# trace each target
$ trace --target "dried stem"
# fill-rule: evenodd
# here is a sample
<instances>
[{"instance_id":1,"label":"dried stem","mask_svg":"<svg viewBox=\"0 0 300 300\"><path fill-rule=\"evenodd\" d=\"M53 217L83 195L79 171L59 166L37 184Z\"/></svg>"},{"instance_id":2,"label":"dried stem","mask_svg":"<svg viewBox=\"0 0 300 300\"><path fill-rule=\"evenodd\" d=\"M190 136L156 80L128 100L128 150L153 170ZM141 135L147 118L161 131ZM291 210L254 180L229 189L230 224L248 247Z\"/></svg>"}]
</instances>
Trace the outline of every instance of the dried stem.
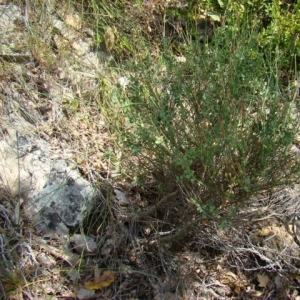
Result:
<instances>
[{"instance_id":1,"label":"dried stem","mask_svg":"<svg viewBox=\"0 0 300 300\"><path fill-rule=\"evenodd\" d=\"M156 212L158 210L167 202L171 199L174 198L180 194L180 190L177 190L173 192L168 194L161 199L161 200L152 207L147 210L148 211L143 212L137 216L137 221L140 221L145 219Z\"/></svg>"}]
</instances>

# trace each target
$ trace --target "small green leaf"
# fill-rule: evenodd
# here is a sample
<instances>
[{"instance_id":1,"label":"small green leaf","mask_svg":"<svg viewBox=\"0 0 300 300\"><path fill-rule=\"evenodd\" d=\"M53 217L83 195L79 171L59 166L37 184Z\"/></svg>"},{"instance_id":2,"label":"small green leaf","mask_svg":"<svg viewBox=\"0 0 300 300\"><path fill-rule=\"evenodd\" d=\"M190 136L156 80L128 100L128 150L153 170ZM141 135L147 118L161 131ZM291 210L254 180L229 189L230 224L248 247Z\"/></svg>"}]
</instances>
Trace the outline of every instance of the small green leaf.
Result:
<instances>
[{"instance_id":1,"label":"small green leaf","mask_svg":"<svg viewBox=\"0 0 300 300\"><path fill-rule=\"evenodd\" d=\"M224 5L223 1L219 0L218 1L218 3L222 9L224 6Z\"/></svg>"},{"instance_id":2,"label":"small green leaf","mask_svg":"<svg viewBox=\"0 0 300 300\"><path fill-rule=\"evenodd\" d=\"M220 16L217 14L213 12L209 13L208 12L209 17L213 20L219 22L221 21Z\"/></svg>"},{"instance_id":3,"label":"small green leaf","mask_svg":"<svg viewBox=\"0 0 300 300\"><path fill-rule=\"evenodd\" d=\"M155 140L155 144L161 144L162 142L162 138L160 137L155 137L156 141Z\"/></svg>"}]
</instances>

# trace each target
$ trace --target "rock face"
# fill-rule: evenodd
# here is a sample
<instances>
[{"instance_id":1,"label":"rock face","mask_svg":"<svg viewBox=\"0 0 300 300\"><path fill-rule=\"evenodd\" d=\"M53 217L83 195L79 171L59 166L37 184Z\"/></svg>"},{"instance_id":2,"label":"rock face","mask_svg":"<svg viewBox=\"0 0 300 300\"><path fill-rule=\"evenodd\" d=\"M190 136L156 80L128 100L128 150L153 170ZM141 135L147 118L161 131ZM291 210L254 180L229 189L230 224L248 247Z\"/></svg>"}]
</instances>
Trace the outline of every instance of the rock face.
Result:
<instances>
[{"instance_id":1,"label":"rock face","mask_svg":"<svg viewBox=\"0 0 300 300\"><path fill-rule=\"evenodd\" d=\"M32 219L34 217L36 226L39 230L44 231L52 230L66 232L68 231L67 227L73 227L78 225L83 219L85 214L91 209L93 197L93 189L89 182L82 178L78 171L65 160L60 159L53 161L48 158L45 163L50 165L49 170L40 176L41 181L45 184L42 190L38 189L30 193L31 195L25 209L26 214ZM33 153L29 167L34 165L40 158Z\"/></svg>"},{"instance_id":2,"label":"rock face","mask_svg":"<svg viewBox=\"0 0 300 300\"><path fill-rule=\"evenodd\" d=\"M68 233L68 227L73 227L78 225L83 219L86 213L91 209L95 192L91 184L80 175L74 163L60 158L51 151L51 147L49 143L32 134L25 134L7 126L1 130L6 133L0 143L0 174L1 184L6 186L9 190L12 196L23 198L23 207L25 214L30 220L34 222L36 229L42 232L55 231L58 233ZM30 128L30 124L26 124L23 128ZM23 121L23 125L27 123Z\"/></svg>"},{"instance_id":3,"label":"rock face","mask_svg":"<svg viewBox=\"0 0 300 300\"><path fill-rule=\"evenodd\" d=\"M54 231L58 233L67 233L70 227L76 227L92 207L95 191L90 183L82 177L72 159L65 159L73 156L54 150L50 135L46 133L43 140L37 134L39 126L52 128L61 122L66 122L61 107L66 100L70 103L84 94L83 88L90 90L97 86L97 80L90 76L84 76L99 65L97 53L91 51L93 31L82 29L82 21L78 15L69 11L67 15L63 9L58 10L49 4L48 21L55 30L45 31L43 37L36 38L33 42L31 32L32 24L43 26L45 22L41 22L21 8L10 3L4 4L0 0L0 12L1 18L0 31L2 47L0 51L0 58L10 76L0 70L0 111L0 188L4 187L14 199L12 205L15 209L15 213L21 208L28 219L34 223L37 230L43 232ZM52 63L57 51L61 53L71 46L72 59L60 59L60 63ZM48 71L37 75L37 69L43 68ZM68 153L67 145L58 140L64 150ZM51 47L56 48L56 53Z\"/></svg>"}]
</instances>

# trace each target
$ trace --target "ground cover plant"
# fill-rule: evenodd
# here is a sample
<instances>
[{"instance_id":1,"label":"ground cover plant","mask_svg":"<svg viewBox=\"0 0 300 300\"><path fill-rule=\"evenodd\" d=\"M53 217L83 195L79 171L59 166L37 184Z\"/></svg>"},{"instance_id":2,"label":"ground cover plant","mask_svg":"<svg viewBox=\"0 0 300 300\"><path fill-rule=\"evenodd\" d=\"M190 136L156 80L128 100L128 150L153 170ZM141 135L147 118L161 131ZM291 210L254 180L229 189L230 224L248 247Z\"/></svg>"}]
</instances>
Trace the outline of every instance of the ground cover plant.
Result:
<instances>
[{"instance_id":1,"label":"ground cover plant","mask_svg":"<svg viewBox=\"0 0 300 300\"><path fill-rule=\"evenodd\" d=\"M193 41L187 42L185 51L184 62L178 61L171 52L163 52L159 59L150 56L141 62L133 70L126 91L121 91L118 105L115 111L117 115L113 122L117 124L124 149L124 163L132 162L131 176L137 180L147 181L151 177L159 183L161 189L166 191L169 185L178 185L188 196L192 190L197 199L192 198L196 209L207 216L206 207L212 213L211 217L219 216L221 207L225 212L230 208L229 214L241 208L244 200L255 194L292 184L299 175L298 153L291 151L298 130L297 88L289 87L289 91L280 79L280 71L277 66L281 55L268 55L259 45L259 24L246 24L237 32L231 28L219 28L209 45Z\"/></svg>"},{"instance_id":2,"label":"ground cover plant","mask_svg":"<svg viewBox=\"0 0 300 300\"><path fill-rule=\"evenodd\" d=\"M91 237L96 241L96 250L76 252L74 243L51 233L45 235L48 242L41 245L41 236L22 214L23 202L19 194L15 195L1 183L0 231L0 290L4 299L174 299L298 299L300 292L299 236L296 218L300 207L299 194L299 46L298 29L299 5L290 1L117 1L95 0L58 1L14 0L1 5L13 4L20 8L25 18L16 22L18 43L8 46L22 56L22 62L14 55L1 53L1 120L10 120L12 113L25 117L34 127L33 132L49 142L59 155L71 154L83 176L93 183L98 192L93 210L77 228L70 228L71 233L82 237L86 246ZM89 64L93 57L97 63ZM1 126L4 140L6 132Z\"/></svg>"}]
</instances>

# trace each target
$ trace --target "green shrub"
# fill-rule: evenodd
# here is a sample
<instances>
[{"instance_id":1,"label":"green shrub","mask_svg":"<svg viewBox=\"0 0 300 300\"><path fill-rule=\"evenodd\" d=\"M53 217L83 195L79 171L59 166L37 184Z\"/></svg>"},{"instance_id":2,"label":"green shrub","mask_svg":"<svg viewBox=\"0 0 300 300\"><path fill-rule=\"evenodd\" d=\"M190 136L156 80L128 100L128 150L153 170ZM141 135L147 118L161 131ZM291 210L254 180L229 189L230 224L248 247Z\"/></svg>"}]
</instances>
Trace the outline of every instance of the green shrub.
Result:
<instances>
[{"instance_id":1,"label":"green shrub","mask_svg":"<svg viewBox=\"0 0 300 300\"><path fill-rule=\"evenodd\" d=\"M275 52L275 51L280 54L280 59L278 67L286 69L287 68L296 69L295 67L295 63L298 58L299 61L300 53L300 44L299 40L300 22L300 15L299 4L293 6L289 5L287 6L279 5L279 2L276 6L276 1L274 1L273 5L268 7L270 18L271 16L272 21L262 32L260 36L260 41L262 47L270 49L270 51Z\"/></svg>"},{"instance_id":2,"label":"green shrub","mask_svg":"<svg viewBox=\"0 0 300 300\"><path fill-rule=\"evenodd\" d=\"M299 65L300 50L299 37L300 21L299 23L300 16L299 3L292 1L264 0L254 0L256 1L242 0L235 1L229 0L208 0L204 1L190 1L189 8L195 15L195 11L205 13L213 18L222 19L228 28L232 30L239 30L242 25L246 22L250 23L255 22L260 25L258 38L260 42L260 46L274 55L280 55L280 59L278 62L278 68L286 70L289 69L295 70Z\"/></svg>"},{"instance_id":3,"label":"green shrub","mask_svg":"<svg viewBox=\"0 0 300 300\"><path fill-rule=\"evenodd\" d=\"M209 211L215 211L225 207L238 208L252 194L293 183L299 172L299 158L291 149L295 135L299 130L298 120L299 114L291 94L283 91L278 80L278 72L276 60L268 60L258 44L255 28L251 30L246 29L233 33L221 28L216 35L212 44L203 46L195 42L187 47L186 62L179 62L170 54L163 53L159 61L149 58L136 63L127 91L122 90L120 103L116 109L112 124L118 128L118 133L123 146L123 161L127 171L131 176L146 180L153 177L164 186L170 183L178 184L188 193L193 193L193 202L200 211L209 204Z\"/></svg>"}]
</instances>

